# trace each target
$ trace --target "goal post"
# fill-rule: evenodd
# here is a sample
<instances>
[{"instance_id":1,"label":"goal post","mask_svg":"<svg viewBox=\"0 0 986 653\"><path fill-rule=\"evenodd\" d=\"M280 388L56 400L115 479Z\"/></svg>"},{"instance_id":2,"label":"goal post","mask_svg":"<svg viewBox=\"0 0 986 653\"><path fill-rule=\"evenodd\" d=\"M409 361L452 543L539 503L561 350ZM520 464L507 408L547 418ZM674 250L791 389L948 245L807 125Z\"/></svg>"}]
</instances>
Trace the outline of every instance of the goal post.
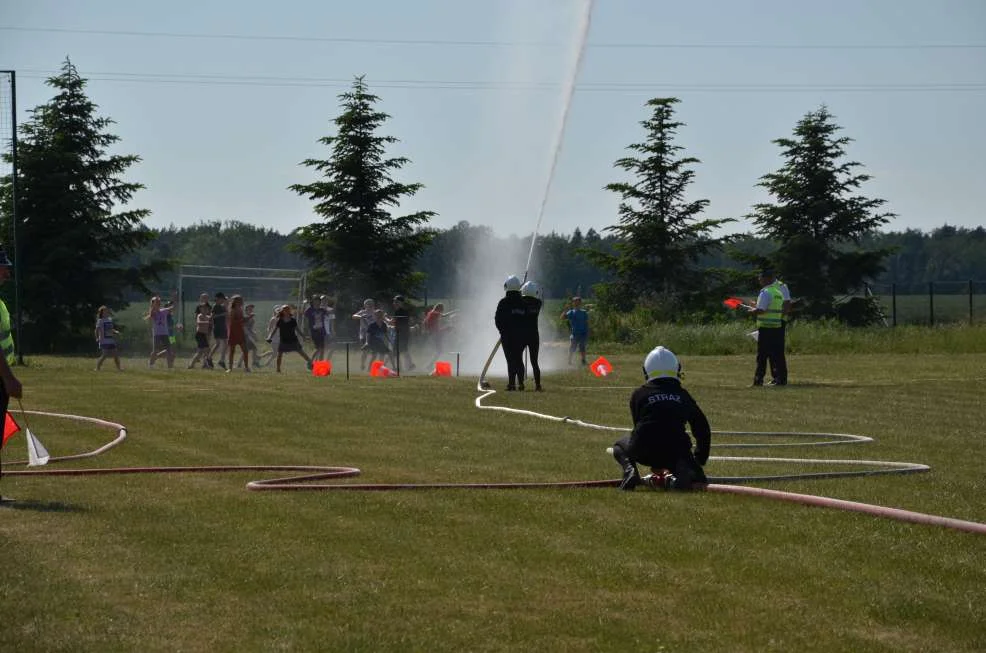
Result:
<instances>
[{"instance_id":1,"label":"goal post","mask_svg":"<svg viewBox=\"0 0 986 653\"><path fill-rule=\"evenodd\" d=\"M184 265L179 266L177 293L179 305L177 320L179 324L185 325L185 304L189 301L196 303L199 292L207 292L211 301L216 291L221 291L228 297L237 294L243 295L248 303L255 303L259 300L277 304L293 299L299 304L304 301L307 291L307 271L300 269L266 268L226 266ZM205 280L212 291L203 290ZM186 292L191 289L192 296L186 298ZM197 281L198 287L190 288Z\"/></svg>"}]
</instances>

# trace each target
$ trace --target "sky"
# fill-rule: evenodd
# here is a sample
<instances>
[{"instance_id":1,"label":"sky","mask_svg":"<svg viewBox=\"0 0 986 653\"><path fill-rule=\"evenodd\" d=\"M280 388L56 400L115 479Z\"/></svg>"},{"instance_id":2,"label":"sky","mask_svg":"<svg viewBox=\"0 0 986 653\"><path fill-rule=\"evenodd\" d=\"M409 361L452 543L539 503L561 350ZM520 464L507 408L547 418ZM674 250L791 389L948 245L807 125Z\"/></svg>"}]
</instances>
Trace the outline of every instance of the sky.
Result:
<instances>
[{"instance_id":1,"label":"sky","mask_svg":"<svg viewBox=\"0 0 986 653\"><path fill-rule=\"evenodd\" d=\"M677 96L678 144L700 161L688 197L710 199L706 218L737 218L728 233L754 229L745 218L754 203L769 200L757 180L784 164L774 139L788 137L803 116L825 104L852 143L847 154L874 178L861 188L863 196L886 199L886 209L898 214L884 229L929 231L944 224L972 227L985 223L986 188L986 3L979 0L833 0L823 3L786 0L596 0L562 138L562 118L579 46L583 0L288 0L281 2L182 0L160 3L113 0L0 0L0 68L17 70L18 121L54 94L44 83L68 56L88 83L87 92L121 140L115 151L142 157L127 176L145 185L130 207L150 209L149 227L186 226L205 221L236 220L285 232L318 220L310 201L286 189L318 178L301 160L330 156L318 139L333 134L339 98L361 74L390 118L380 133L400 139L388 153L410 159L396 179L425 185L397 211L435 210L432 226L446 229L461 221L489 226L500 236L607 228L617 223L618 195L603 188L608 183L633 180L612 164L643 138L649 98Z\"/></svg>"}]
</instances>

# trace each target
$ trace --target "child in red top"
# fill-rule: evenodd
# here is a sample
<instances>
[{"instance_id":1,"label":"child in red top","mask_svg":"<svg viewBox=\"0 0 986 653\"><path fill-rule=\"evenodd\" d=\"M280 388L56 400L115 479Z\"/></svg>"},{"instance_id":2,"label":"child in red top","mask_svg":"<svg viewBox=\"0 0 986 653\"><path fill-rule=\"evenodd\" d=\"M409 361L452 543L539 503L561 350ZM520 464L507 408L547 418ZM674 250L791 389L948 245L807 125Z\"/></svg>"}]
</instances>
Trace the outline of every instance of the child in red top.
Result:
<instances>
[{"instance_id":1,"label":"child in red top","mask_svg":"<svg viewBox=\"0 0 986 653\"><path fill-rule=\"evenodd\" d=\"M234 295L231 299L228 318L228 364L226 372L230 373L235 365L235 350L238 345L243 356L245 372L250 373L249 353L246 347L246 338L244 326L245 320L242 295Z\"/></svg>"}]
</instances>

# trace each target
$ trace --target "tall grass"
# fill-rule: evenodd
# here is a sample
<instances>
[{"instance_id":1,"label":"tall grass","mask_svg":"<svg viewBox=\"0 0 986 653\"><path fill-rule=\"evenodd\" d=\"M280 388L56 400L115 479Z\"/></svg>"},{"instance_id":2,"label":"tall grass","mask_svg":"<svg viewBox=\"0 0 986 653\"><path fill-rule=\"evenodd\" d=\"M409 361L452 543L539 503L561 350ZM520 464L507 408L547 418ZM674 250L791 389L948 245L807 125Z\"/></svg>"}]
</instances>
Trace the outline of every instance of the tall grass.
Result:
<instances>
[{"instance_id":1,"label":"tall grass","mask_svg":"<svg viewBox=\"0 0 986 653\"><path fill-rule=\"evenodd\" d=\"M932 327L918 325L858 327L849 327L833 322L794 321L787 327L787 351L791 353L818 354L875 353L986 353L986 324L951 324ZM750 335L756 328L752 321L736 319L708 324L678 324L651 321L645 314L634 312L624 315L592 315L590 322L593 349L604 348L613 351L634 351L644 347L663 344L678 353L694 355L727 355L753 353L756 349L756 340Z\"/></svg>"}]
</instances>

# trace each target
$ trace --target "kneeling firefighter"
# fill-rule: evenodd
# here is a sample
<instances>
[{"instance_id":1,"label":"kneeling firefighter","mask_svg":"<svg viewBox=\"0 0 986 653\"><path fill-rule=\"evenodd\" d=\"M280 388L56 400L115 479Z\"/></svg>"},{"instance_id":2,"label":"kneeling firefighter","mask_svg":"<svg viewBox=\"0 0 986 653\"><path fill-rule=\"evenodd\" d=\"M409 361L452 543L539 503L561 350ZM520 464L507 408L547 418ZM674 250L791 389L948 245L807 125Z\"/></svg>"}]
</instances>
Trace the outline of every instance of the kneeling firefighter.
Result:
<instances>
[{"instance_id":1,"label":"kneeling firefighter","mask_svg":"<svg viewBox=\"0 0 986 653\"><path fill-rule=\"evenodd\" d=\"M631 491L643 482L637 468L637 463L649 466L656 472L662 469L670 470L671 474L663 477L662 485L669 489L691 489L694 482L706 483L707 479L703 469L710 455L711 431L708 420L694 399L681 385L681 366L674 353L659 345L646 356L643 367L645 383L633 392L630 401L630 409L634 425L632 434L613 443L612 454L623 470L623 477L619 486L620 490ZM686 430L686 424L690 426L691 438ZM691 436L695 439L694 451Z\"/></svg>"}]
</instances>

